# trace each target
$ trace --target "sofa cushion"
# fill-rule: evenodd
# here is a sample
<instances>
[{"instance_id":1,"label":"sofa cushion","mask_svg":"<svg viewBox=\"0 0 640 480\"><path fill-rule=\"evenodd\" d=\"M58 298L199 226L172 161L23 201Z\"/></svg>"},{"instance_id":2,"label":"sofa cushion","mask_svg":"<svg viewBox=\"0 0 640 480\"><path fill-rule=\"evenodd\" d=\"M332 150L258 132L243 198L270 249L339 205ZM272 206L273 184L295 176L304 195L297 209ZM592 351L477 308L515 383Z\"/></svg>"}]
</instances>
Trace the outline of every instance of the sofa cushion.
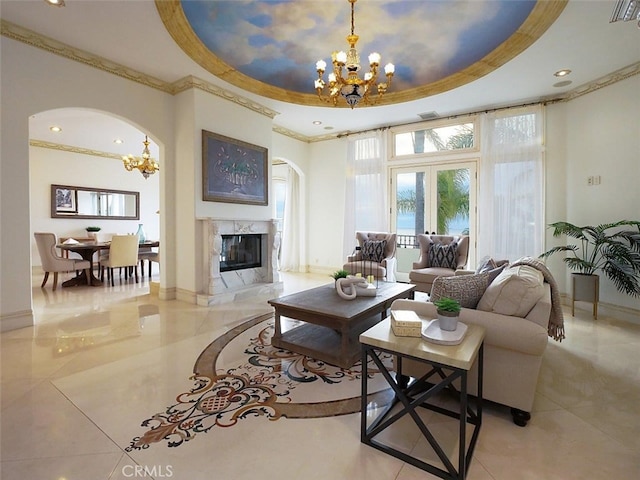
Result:
<instances>
[{"instance_id":1,"label":"sofa cushion","mask_svg":"<svg viewBox=\"0 0 640 480\"><path fill-rule=\"evenodd\" d=\"M544 293L544 278L540 271L532 267L523 265L512 267L506 267L489 285L477 305L477 309L517 317L525 317Z\"/></svg>"},{"instance_id":2,"label":"sofa cushion","mask_svg":"<svg viewBox=\"0 0 640 480\"><path fill-rule=\"evenodd\" d=\"M439 277L434 280L432 289L430 295L430 301L433 302L442 298L447 297L455 299L459 301L462 307L475 309L489 284L489 272L484 273L459 276Z\"/></svg>"},{"instance_id":3,"label":"sofa cushion","mask_svg":"<svg viewBox=\"0 0 640 480\"><path fill-rule=\"evenodd\" d=\"M457 243L453 243L446 245L438 243L432 243L429 248L429 263L431 267L449 268L455 270L457 267Z\"/></svg>"},{"instance_id":4,"label":"sofa cushion","mask_svg":"<svg viewBox=\"0 0 640 480\"><path fill-rule=\"evenodd\" d=\"M416 269L410 271L409 278L412 283L422 283L433 284L434 280L439 277L444 277L453 276L454 272L450 269L442 268L430 268Z\"/></svg>"},{"instance_id":5,"label":"sofa cushion","mask_svg":"<svg viewBox=\"0 0 640 480\"><path fill-rule=\"evenodd\" d=\"M368 240L363 242L362 254L363 260L369 260L380 263L385 257L385 252L387 241L385 240Z\"/></svg>"}]
</instances>

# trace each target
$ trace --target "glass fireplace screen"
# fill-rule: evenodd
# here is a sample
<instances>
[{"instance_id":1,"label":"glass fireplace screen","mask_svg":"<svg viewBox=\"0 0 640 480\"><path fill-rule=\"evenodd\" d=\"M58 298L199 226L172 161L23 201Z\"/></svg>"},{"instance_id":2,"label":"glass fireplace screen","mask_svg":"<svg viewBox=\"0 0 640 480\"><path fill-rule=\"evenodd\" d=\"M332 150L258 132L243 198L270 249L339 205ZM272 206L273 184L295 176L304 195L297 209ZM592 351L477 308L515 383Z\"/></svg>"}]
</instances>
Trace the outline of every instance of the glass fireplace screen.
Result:
<instances>
[{"instance_id":1,"label":"glass fireplace screen","mask_svg":"<svg viewBox=\"0 0 640 480\"><path fill-rule=\"evenodd\" d=\"M262 249L261 246L261 234L249 234L247 235L222 235L222 250L220 256L220 272L262 267L261 256Z\"/></svg>"}]
</instances>

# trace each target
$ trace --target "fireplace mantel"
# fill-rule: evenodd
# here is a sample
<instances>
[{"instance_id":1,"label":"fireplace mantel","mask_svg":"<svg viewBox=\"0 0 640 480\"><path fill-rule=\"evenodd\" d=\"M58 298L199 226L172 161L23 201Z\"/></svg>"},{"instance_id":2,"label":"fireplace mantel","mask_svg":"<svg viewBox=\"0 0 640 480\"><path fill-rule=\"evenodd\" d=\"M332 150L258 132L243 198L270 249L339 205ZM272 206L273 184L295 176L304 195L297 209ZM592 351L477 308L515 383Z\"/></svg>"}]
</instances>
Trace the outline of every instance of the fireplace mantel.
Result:
<instances>
[{"instance_id":1,"label":"fireplace mantel","mask_svg":"<svg viewBox=\"0 0 640 480\"><path fill-rule=\"evenodd\" d=\"M245 295L252 296L259 294L275 294L282 286L277 268L278 262L278 252L280 244L280 235L277 229L277 220L273 219L265 220L235 220L208 218L198 219L202 222L203 242L203 284L206 290L198 295L197 304L205 306L217 303L231 302ZM262 266L254 268L224 272L220 272L220 256L222 245L222 235L233 235L236 234L262 234Z\"/></svg>"}]
</instances>

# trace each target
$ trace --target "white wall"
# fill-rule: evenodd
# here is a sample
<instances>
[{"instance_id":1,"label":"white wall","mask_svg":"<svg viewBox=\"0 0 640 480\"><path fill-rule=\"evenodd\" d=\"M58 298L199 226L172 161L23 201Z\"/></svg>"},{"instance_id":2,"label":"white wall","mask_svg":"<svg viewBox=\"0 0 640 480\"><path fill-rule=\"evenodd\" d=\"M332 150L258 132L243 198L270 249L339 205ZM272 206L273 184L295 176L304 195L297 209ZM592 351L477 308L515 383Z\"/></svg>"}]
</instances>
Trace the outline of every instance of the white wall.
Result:
<instances>
[{"instance_id":1,"label":"white wall","mask_svg":"<svg viewBox=\"0 0 640 480\"><path fill-rule=\"evenodd\" d=\"M87 237L86 226L93 225L101 227L100 235L107 237L116 234L136 233L138 224L142 222L147 238L156 240L160 238L159 217L156 213L159 209L159 175L153 175L146 179L137 171L127 172L120 161L113 159L32 146L29 150L30 171L31 231L53 232L59 237ZM56 184L96 188L136 191L140 193L140 220L79 219L69 218L51 218L51 203L50 188L51 184ZM32 266L40 266L41 262L34 239L32 237Z\"/></svg>"},{"instance_id":2,"label":"white wall","mask_svg":"<svg viewBox=\"0 0 640 480\"><path fill-rule=\"evenodd\" d=\"M30 215L35 206L30 206L29 117L39 112L66 107L92 108L114 114L147 131L160 148L160 162L163 169L171 166L174 162L173 123L173 98L168 94L16 41L3 36L0 40L0 81L2 85L0 104L2 139L0 146L0 210L2 222L0 234L0 331L33 324L31 297L31 235ZM172 287L175 283L175 259L167 259L161 271L161 286ZM161 233L161 243L171 249L174 239L166 233L171 231L172 219L167 219ZM161 197L165 197L171 202L174 196L171 185L161 173ZM161 211L165 200L161 199Z\"/></svg>"},{"instance_id":3,"label":"white wall","mask_svg":"<svg viewBox=\"0 0 640 480\"><path fill-rule=\"evenodd\" d=\"M161 293L172 289L192 296L202 288L200 266L203 248L195 217L271 219L271 207L203 202L201 171L201 128L269 148L269 156L293 161L306 176L308 266L311 271L330 273L344 263L342 248L344 210L347 139L339 139L306 145L272 133L272 120L228 101L195 89L173 96L2 36L0 40L0 110L2 129L0 148L0 261L0 330L33 324L31 304L31 248L31 211L37 212L40 206L30 204L30 156L28 119L31 115L56 108L92 108L118 115L148 133L160 147L160 240L163 246L163 267L161 271ZM549 107L547 127L547 223L563 218L576 223L599 223L625 218L638 219L640 164L639 75L566 103ZM616 293L609 284L603 281L601 301L638 309L638 300ZM587 175L601 175L601 186L586 187ZM175 265L180 255L180 269Z\"/></svg>"},{"instance_id":4,"label":"white wall","mask_svg":"<svg viewBox=\"0 0 640 480\"><path fill-rule=\"evenodd\" d=\"M345 205L346 181L347 138L319 142L311 144L311 155L309 165L308 206L307 213L309 251L308 256L309 271L329 274L342 267L346 259L343 254L344 222L344 210L350 206Z\"/></svg>"},{"instance_id":5,"label":"white wall","mask_svg":"<svg viewBox=\"0 0 640 480\"><path fill-rule=\"evenodd\" d=\"M193 254L186 249L185 253L191 261L191 254L194 262L187 262L184 269L189 278L184 278L181 287L192 289L188 294L188 298L197 293L206 291L205 275L203 271L204 257L203 237L197 218L213 218L233 220L241 219L248 220L267 220L271 218L271 205L249 205L234 203L211 202L202 200L202 129L268 149L267 168L267 186L269 195L271 183L271 155L272 121L269 117L257 114L249 109L196 89L193 93L193 107L194 128L192 132L192 142L194 154L193 161L196 165L192 186L188 192L184 191L184 195L190 194L194 204L195 217L190 217L192 224L185 232L180 232L182 246L193 246Z\"/></svg>"},{"instance_id":6,"label":"white wall","mask_svg":"<svg viewBox=\"0 0 640 480\"><path fill-rule=\"evenodd\" d=\"M547 223L565 220L577 225L594 225L613 222L624 219L640 220L640 94L640 74L567 102L549 108L549 125L558 127L558 131L547 129L551 142L550 153L558 161L564 156L566 176L565 210L548 213ZM600 300L605 303L640 310L640 299L620 294L610 281L600 275ZM564 267L555 276L564 279L565 291L570 292L570 271ZM587 181L588 176L600 176L600 185L588 186ZM547 203L555 198L547 195ZM552 245L560 243L554 239Z\"/></svg>"}]
</instances>

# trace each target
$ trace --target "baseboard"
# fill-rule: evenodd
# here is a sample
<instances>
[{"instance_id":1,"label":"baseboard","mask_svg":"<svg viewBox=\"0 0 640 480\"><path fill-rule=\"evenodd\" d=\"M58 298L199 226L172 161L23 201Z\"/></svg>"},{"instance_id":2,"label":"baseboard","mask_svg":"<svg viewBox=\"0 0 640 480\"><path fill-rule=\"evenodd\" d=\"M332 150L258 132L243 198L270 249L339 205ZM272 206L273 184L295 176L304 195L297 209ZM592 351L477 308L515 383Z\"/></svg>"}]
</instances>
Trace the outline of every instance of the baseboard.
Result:
<instances>
[{"instance_id":1,"label":"baseboard","mask_svg":"<svg viewBox=\"0 0 640 480\"><path fill-rule=\"evenodd\" d=\"M319 274L325 274L329 276L333 276L331 275L338 270L342 269L342 266L341 266L337 268L326 267L314 266L307 266L307 271L308 273Z\"/></svg>"},{"instance_id":2,"label":"baseboard","mask_svg":"<svg viewBox=\"0 0 640 480\"><path fill-rule=\"evenodd\" d=\"M635 324L640 324L640 310L600 301L598 304L598 317L610 317L619 320ZM582 312L586 312L591 316L592 308L592 303L577 301L574 308ZM561 301L564 306L571 308L572 304L572 300L569 295L563 293L561 296Z\"/></svg>"},{"instance_id":3,"label":"baseboard","mask_svg":"<svg viewBox=\"0 0 640 480\"><path fill-rule=\"evenodd\" d=\"M0 318L0 332L5 332L22 328L29 327L34 325L34 316L32 310L23 310L25 311L14 312L7 314L3 314Z\"/></svg>"}]
</instances>

